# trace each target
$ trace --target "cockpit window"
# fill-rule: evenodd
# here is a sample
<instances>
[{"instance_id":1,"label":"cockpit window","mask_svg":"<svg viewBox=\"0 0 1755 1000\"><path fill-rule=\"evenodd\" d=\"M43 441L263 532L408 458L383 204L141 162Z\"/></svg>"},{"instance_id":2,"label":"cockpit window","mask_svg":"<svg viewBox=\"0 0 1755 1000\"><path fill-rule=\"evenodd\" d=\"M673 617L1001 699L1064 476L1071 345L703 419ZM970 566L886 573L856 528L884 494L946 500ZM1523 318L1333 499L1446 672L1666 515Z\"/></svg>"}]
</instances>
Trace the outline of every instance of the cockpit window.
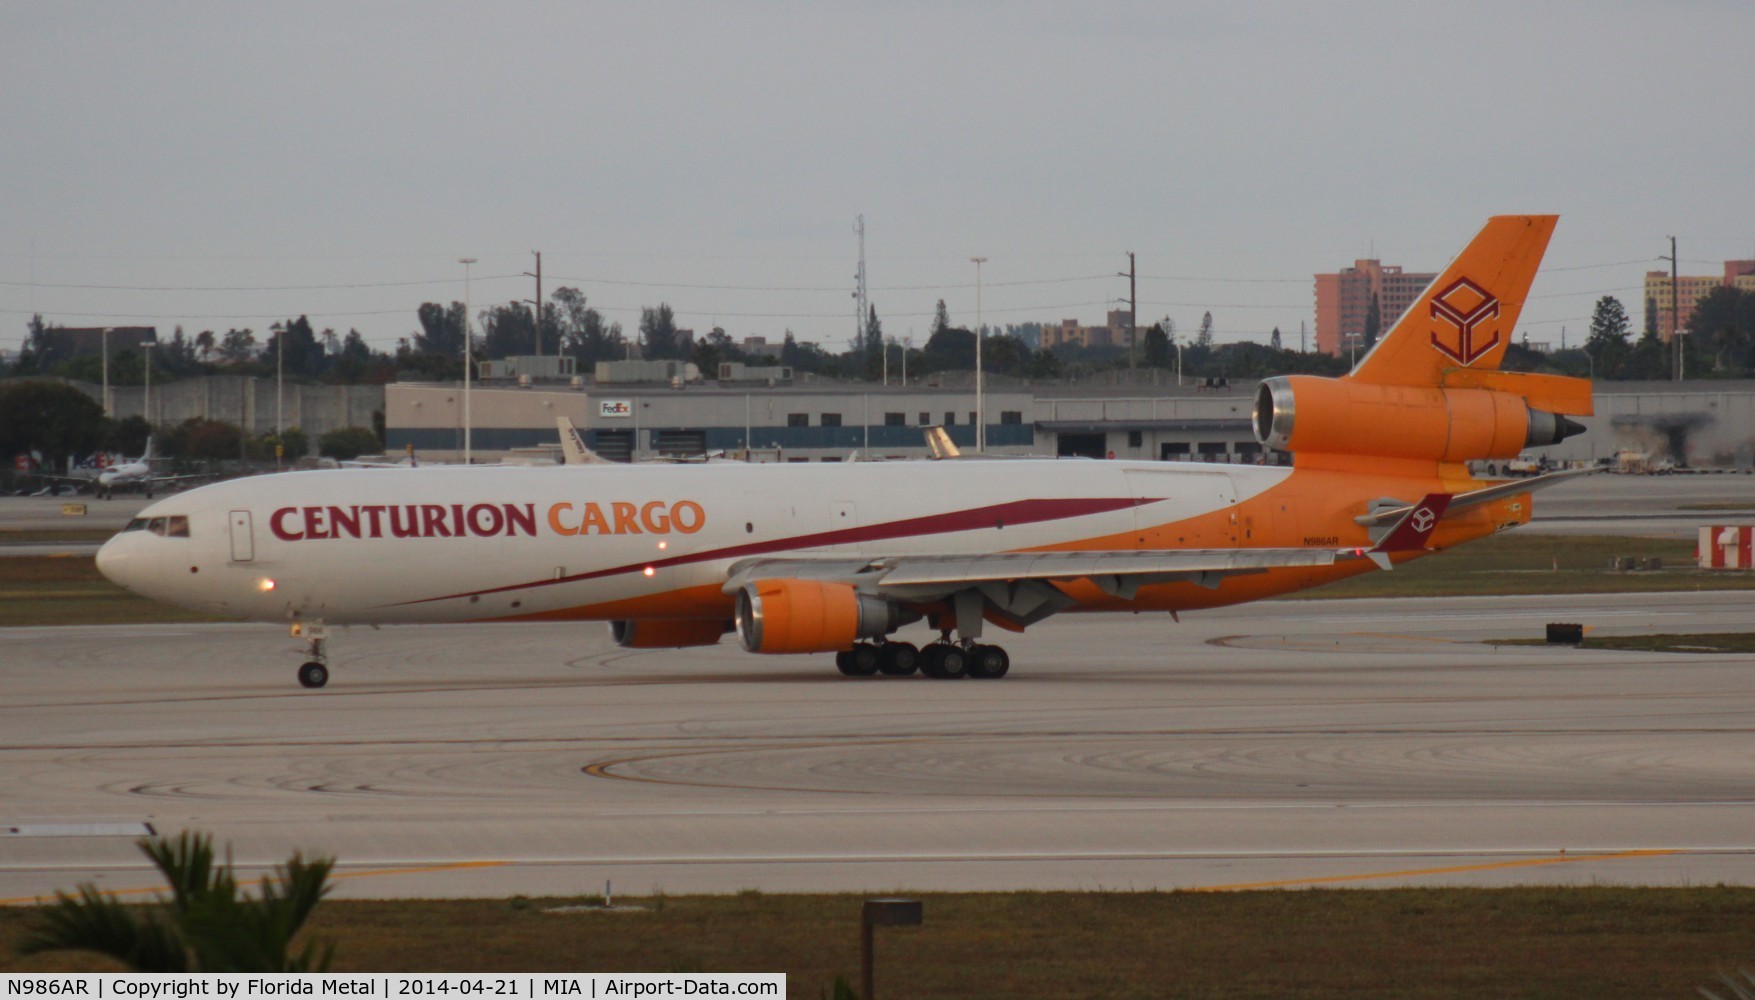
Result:
<instances>
[{"instance_id":1,"label":"cockpit window","mask_svg":"<svg viewBox=\"0 0 1755 1000\"><path fill-rule=\"evenodd\" d=\"M150 518L133 518L121 531L126 532L145 530L162 537L181 538L189 538L189 527L188 518L185 514Z\"/></svg>"}]
</instances>

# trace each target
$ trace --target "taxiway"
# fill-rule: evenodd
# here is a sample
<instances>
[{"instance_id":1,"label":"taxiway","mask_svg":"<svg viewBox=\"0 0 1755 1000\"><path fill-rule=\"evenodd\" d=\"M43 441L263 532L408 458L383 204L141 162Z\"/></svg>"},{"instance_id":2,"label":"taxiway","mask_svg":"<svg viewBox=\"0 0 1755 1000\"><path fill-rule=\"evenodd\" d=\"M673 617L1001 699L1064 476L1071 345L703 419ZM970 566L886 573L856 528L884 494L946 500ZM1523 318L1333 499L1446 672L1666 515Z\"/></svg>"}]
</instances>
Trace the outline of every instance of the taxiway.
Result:
<instances>
[{"instance_id":1,"label":"taxiway","mask_svg":"<svg viewBox=\"0 0 1755 1000\"><path fill-rule=\"evenodd\" d=\"M306 692L293 681L297 644L273 625L184 625L0 629L0 901L21 902L88 880L115 892L152 892L157 883L130 841L137 831L210 830L251 871L300 850L338 855L341 897L556 895L711 891L1227 888L1258 885L1749 884L1755 868L1755 656L1660 655L1484 644L1483 639L1539 636L1546 621L1574 621L1611 633L1746 630L1755 606L1751 592L1570 597L1270 602L1185 617L1060 617L1009 640L1015 672L1001 682L839 677L826 657L754 658L734 648L640 652L615 648L600 625L438 626L337 631L329 688Z\"/></svg>"}]
</instances>

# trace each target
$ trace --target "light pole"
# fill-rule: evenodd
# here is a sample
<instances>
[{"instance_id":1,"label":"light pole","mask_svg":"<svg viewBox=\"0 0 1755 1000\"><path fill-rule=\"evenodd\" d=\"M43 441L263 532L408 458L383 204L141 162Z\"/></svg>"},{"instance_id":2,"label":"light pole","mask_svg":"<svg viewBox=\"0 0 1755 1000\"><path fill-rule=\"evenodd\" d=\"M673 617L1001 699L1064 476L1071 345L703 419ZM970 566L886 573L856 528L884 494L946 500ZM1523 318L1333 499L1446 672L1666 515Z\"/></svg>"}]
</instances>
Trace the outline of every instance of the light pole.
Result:
<instances>
[{"instance_id":1,"label":"light pole","mask_svg":"<svg viewBox=\"0 0 1755 1000\"><path fill-rule=\"evenodd\" d=\"M976 453L983 453L985 448L984 377L982 359L982 266L988 258L981 256L974 256L969 259L976 265L977 277L977 328L975 332L976 374L976 400L977 404L976 419Z\"/></svg>"},{"instance_id":2,"label":"light pole","mask_svg":"<svg viewBox=\"0 0 1755 1000\"><path fill-rule=\"evenodd\" d=\"M149 339L140 343L145 353L145 373L143 411L143 416L150 427L154 423L152 419L151 392L152 349L156 347L156 339Z\"/></svg>"},{"instance_id":3,"label":"light pole","mask_svg":"<svg viewBox=\"0 0 1755 1000\"><path fill-rule=\"evenodd\" d=\"M102 378L103 386L102 393L104 417L112 417L111 394L109 384L108 348L108 337L113 328L105 327L102 331L101 353L102 357Z\"/></svg>"},{"instance_id":4,"label":"light pole","mask_svg":"<svg viewBox=\"0 0 1755 1000\"><path fill-rule=\"evenodd\" d=\"M276 436L277 442L283 438L283 422L284 344L286 331L281 324L275 324L273 328L277 345Z\"/></svg>"},{"instance_id":5,"label":"light pole","mask_svg":"<svg viewBox=\"0 0 1755 1000\"><path fill-rule=\"evenodd\" d=\"M472 354L472 337L470 323L470 266L478 260L471 257L459 258L459 263L464 264L466 280L463 323L464 340L463 353L464 375L463 407L464 427L464 452L465 464L472 464L472 452L470 396L473 363Z\"/></svg>"}]
</instances>

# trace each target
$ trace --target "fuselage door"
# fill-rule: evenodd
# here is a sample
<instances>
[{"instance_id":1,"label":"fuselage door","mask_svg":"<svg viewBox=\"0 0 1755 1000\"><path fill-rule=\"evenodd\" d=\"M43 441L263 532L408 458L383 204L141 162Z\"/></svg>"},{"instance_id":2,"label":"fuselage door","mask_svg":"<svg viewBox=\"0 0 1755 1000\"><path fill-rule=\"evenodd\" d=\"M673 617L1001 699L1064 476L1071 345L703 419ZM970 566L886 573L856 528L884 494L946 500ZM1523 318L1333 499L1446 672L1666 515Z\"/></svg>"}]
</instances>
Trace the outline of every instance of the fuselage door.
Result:
<instances>
[{"instance_id":1,"label":"fuselage door","mask_svg":"<svg viewBox=\"0 0 1755 1000\"><path fill-rule=\"evenodd\" d=\"M1228 474L1172 468L1161 470L1127 470L1126 477L1131 494L1136 500L1149 501L1135 508L1137 543L1142 548L1226 548L1238 545L1240 535L1234 487Z\"/></svg>"},{"instance_id":2,"label":"fuselage door","mask_svg":"<svg viewBox=\"0 0 1755 1000\"><path fill-rule=\"evenodd\" d=\"M245 510L234 510L229 513L231 556L233 562L248 562L254 559L251 511Z\"/></svg>"},{"instance_id":3,"label":"fuselage door","mask_svg":"<svg viewBox=\"0 0 1755 1000\"><path fill-rule=\"evenodd\" d=\"M833 552L858 552L862 547L856 536L859 523L856 503L848 501L833 501L828 504L829 516L828 530L832 536L833 542L829 547Z\"/></svg>"}]
</instances>

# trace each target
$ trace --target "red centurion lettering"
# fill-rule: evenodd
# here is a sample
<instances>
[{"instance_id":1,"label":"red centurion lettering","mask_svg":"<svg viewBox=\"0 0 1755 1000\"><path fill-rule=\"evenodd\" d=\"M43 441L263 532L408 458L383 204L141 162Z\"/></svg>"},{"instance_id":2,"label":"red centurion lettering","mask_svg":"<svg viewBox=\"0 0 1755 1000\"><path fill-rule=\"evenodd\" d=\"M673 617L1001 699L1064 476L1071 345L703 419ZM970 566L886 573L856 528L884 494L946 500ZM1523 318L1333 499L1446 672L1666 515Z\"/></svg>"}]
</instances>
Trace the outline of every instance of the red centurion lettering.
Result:
<instances>
[{"instance_id":1,"label":"red centurion lettering","mask_svg":"<svg viewBox=\"0 0 1755 1000\"><path fill-rule=\"evenodd\" d=\"M387 532L393 538L534 537L538 534L535 504L480 503L470 505L458 504L311 506L277 508L267 517L272 535L283 541L322 540L348 538L383 538ZM550 522L558 533L566 533L551 507Z\"/></svg>"}]
</instances>

